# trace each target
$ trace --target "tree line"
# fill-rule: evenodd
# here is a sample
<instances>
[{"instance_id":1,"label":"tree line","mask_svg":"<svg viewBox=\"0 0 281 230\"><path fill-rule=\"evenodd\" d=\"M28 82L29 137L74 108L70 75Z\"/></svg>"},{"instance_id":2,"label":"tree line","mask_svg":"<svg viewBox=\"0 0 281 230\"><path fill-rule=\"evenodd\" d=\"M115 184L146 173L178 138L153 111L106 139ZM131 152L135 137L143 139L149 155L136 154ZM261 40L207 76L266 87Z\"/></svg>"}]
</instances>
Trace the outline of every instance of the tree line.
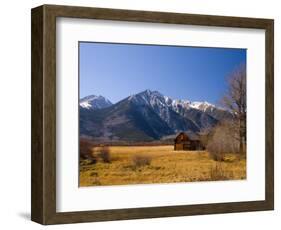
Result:
<instances>
[{"instance_id":1,"label":"tree line","mask_svg":"<svg viewBox=\"0 0 281 230\"><path fill-rule=\"evenodd\" d=\"M211 129L205 130L201 133L203 143L205 144L207 150L215 160L219 161L223 160L226 153L237 153L241 157L246 156L246 114L247 110L246 99L246 65L241 65L230 74L227 79L227 90L225 94L222 98L220 104L232 114L232 117L233 118L221 121L218 125Z\"/></svg>"}]
</instances>

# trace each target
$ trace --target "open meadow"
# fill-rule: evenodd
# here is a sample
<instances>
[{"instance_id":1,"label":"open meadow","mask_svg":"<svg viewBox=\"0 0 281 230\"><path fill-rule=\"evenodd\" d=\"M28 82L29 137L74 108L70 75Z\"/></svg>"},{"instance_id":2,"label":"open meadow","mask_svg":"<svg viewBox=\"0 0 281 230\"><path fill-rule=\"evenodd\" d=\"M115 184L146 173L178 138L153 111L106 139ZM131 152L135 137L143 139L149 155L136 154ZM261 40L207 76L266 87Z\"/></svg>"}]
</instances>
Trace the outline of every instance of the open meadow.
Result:
<instances>
[{"instance_id":1,"label":"open meadow","mask_svg":"<svg viewBox=\"0 0 281 230\"><path fill-rule=\"evenodd\" d=\"M205 181L232 180L237 180L246 179L246 159L239 157L235 154L226 154L223 161L216 161L205 151L174 151L174 146L168 145L166 146L122 146L96 147L92 148L92 155L96 157L96 162L89 162L89 159L80 160L80 186L107 185L147 184L150 183L173 183L182 182Z\"/></svg>"}]
</instances>

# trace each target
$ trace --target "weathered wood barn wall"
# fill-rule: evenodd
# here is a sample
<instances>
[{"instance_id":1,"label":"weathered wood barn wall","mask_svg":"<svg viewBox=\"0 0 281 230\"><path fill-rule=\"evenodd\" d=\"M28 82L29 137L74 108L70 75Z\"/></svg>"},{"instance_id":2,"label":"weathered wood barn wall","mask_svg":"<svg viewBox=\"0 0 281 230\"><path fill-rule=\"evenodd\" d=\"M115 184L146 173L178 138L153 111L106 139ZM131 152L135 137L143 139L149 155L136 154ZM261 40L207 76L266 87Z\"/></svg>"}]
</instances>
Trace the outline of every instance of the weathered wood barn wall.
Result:
<instances>
[{"instance_id":1,"label":"weathered wood barn wall","mask_svg":"<svg viewBox=\"0 0 281 230\"><path fill-rule=\"evenodd\" d=\"M193 135L189 135L183 132L182 132L175 138L174 143L174 150L203 150L204 148L204 147L201 143L199 137Z\"/></svg>"}]
</instances>

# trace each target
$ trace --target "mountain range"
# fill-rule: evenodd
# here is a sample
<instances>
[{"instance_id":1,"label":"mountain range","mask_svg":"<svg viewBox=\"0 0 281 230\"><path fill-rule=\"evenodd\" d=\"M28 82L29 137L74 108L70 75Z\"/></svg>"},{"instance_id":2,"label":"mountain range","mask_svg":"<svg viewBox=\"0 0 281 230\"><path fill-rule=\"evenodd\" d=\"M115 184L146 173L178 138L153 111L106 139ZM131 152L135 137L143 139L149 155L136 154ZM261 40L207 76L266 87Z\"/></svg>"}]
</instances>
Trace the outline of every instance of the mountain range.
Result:
<instances>
[{"instance_id":1,"label":"mountain range","mask_svg":"<svg viewBox=\"0 0 281 230\"><path fill-rule=\"evenodd\" d=\"M182 131L193 133L197 133L207 128L213 127L221 120L231 118L231 113L224 109L216 106L207 102L193 102L186 100L171 99L171 98L163 95L157 91L146 90L130 96L114 104L104 97L92 95L80 99L79 113L80 135L89 137L99 141L112 141L143 142L161 140L173 136Z\"/></svg>"}]
</instances>

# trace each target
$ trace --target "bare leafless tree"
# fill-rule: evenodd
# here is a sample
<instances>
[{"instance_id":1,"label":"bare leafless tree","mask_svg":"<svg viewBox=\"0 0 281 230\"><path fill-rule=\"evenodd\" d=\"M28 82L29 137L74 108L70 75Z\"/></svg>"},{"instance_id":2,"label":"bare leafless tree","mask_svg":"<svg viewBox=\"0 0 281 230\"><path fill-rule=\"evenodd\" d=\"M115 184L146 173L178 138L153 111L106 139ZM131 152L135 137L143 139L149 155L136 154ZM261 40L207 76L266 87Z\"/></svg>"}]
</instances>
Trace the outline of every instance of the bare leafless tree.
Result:
<instances>
[{"instance_id":1,"label":"bare leafless tree","mask_svg":"<svg viewBox=\"0 0 281 230\"><path fill-rule=\"evenodd\" d=\"M234 71L228 78L228 89L225 95L222 100L223 106L227 108L231 112L233 116L233 121L230 127L232 131L233 135L239 142L239 153L241 154L245 153L246 139L246 113L247 109L246 104L246 65L242 65Z\"/></svg>"},{"instance_id":2,"label":"bare leafless tree","mask_svg":"<svg viewBox=\"0 0 281 230\"><path fill-rule=\"evenodd\" d=\"M233 122L227 120L220 123L216 126L213 128L211 137L208 141L206 148L212 158L216 161L223 161L225 157L225 154L230 153L237 153L239 150L239 142L238 140L233 134L232 126Z\"/></svg>"},{"instance_id":3,"label":"bare leafless tree","mask_svg":"<svg viewBox=\"0 0 281 230\"><path fill-rule=\"evenodd\" d=\"M202 145L203 149L205 149L208 143L212 138L215 128L216 127L209 127L205 128L199 131L201 132L198 133L200 141L200 142Z\"/></svg>"}]
</instances>

